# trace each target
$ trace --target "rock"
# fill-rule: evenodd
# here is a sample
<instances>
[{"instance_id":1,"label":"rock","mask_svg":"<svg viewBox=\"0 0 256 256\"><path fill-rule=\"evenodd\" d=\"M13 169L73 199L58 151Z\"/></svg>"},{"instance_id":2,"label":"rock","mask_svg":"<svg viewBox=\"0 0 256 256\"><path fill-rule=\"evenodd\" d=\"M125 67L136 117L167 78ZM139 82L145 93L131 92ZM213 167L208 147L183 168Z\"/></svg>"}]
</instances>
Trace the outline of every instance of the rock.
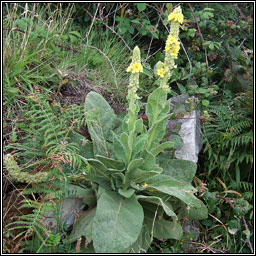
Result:
<instances>
[{"instance_id":1,"label":"rock","mask_svg":"<svg viewBox=\"0 0 256 256\"><path fill-rule=\"evenodd\" d=\"M184 232L186 236L187 239L188 237L190 241L193 240L193 241L197 241L199 239L200 231L199 227L196 223L195 221L189 220L188 219L184 221L182 227Z\"/></svg>"},{"instance_id":2,"label":"rock","mask_svg":"<svg viewBox=\"0 0 256 256\"><path fill-rule=\"evenodd\" d=\"M192 161L197 164L198 160L198 154L201 149L202 145L202 138L200 120L200 114L198 110L194 110L189 112L183 116L174 120L170 120L168 123L168 127L179 127L179 131L175 131L181 136L183 142L183 146L175 151L175 157L178 159L188 160ZM171 98L171 112L180 112L185 111L186 107L186 101L188 97L187 93L176 97ZM198 99L194 99L195 102Z\"/></svg>"},{"instance_id":3,"label":"rock","mask_svg":"<svg viewBox=\"0 0 256 256\"><path fill-rule=\"evenodd\" d=\"M67 228L68 228L74 224L76 214L80 212L85 206L81 198L65 198L60 204L59 217L61 221L62 224ZM52 212L48 212L48 213L44 215L43 224L48 230L53 230L56 228L57 224L56 220L54 217L54 213Z\"/></svg>"}]
</instances>

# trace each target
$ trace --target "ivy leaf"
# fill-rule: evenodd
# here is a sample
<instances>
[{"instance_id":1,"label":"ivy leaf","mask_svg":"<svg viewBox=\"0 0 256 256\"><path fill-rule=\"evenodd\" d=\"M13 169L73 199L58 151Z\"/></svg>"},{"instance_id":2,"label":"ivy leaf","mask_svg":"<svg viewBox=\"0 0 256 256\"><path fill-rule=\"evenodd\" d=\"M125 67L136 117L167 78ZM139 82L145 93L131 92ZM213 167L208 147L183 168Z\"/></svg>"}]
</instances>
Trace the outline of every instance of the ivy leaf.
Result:
<instances>
[{"instance_id":1,"label":"ivy leaf","mask_svg":"<svg viewBox=\"0 0 256 256\"><path fill-rule=\"evenodd\" d=\"M146 3L136 3L137 9L140 11L144 11L146 8Z\"/></svg>"}]
</instances>

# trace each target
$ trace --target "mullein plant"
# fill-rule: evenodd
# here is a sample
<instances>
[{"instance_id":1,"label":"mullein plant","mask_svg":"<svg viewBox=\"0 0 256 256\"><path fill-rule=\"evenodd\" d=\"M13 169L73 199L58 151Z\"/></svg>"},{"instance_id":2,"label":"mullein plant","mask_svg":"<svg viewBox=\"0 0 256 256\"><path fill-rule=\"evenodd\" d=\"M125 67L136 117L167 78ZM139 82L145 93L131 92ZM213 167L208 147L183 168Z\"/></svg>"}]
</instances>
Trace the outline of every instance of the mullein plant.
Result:
<instances>
[{"instance_id":1,"label":"mullein plant","mask_svg":"<svg viewBox=\"0 0 256 256\"><path fill-rule=\"evenodd\" d=\"M180 24L182 24L184 19L183 16L182 12L180 7L177 7L168 17L168 21L171 21L170 32L167 39L165 47L165 56L164 63L160 61L156 64L155 71L156 77L157 75L160 79L160 87L169 92L170 88L168 87L167 83L171 76L171 70L178 67L175 64L175 59L177 59L180 48L179 35L179 30Z\"/></svg>"},{"instance_id":2,"label":"mullein plant","mask_svg":"<svg viewBox=\"0 0 256 256\"><path fill-rule=\"evenodd\" d=\"M143 72L139 48L136 46L133 51L132 61L126 71L130 73L128 92L127 98L128 102L128 113L122 121L116 116L113 110L102 96L94 92L88 94L85 101L84 108L86 115L86 121L91 140L86 142L85 146L81 146L81 152L85 164L77 167L91 185L86 188L78 187L79 195L90 208L87 213L78 218L65 242L70 243L77 241L85 236L90 248L97 253L129 253L146 252L154 237L158 239L180 239L182 235L182 228L178 220L185 217L194 220L207 219L207 207L194 195L197 191L191 184L197 168L196 164L190 161L176 159L172 159L164 149L174 149L174 143L170 141L163 142L167 124L170 117L170 100L167 100L167 94L171 91L167 84L175 65L175 61L178 57L180 46L178 39L180 24L184 21L180 6L169 15L168 19L171 23L170 33L166 42L164 62L157 62L155 69L155 74L160 80L160 86L149 95L146 106L146 114L148 118L148 127L144 125L143 120L138 118L139 108L137 91L139 87L139 74ZM73 132L70 141L79 142L81 135ZM75 185L71 185L73 190Z\"/></svg>"}]
</instances>

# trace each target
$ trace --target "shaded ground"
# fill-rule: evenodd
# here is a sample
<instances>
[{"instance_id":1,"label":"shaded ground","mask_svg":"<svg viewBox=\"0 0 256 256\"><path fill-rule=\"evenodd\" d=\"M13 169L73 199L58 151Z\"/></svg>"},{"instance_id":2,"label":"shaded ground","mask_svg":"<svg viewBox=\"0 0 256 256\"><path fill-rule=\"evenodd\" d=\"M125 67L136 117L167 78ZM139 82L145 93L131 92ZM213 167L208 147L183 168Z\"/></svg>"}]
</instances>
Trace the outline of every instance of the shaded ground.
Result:
<instances>
[{"instance_id":1,"label":"shaded ground","mask_svg":"<svg viewBox=\"0 0 256 256\"><path fill-rule=\"evenodd\" d=\"M120 101L120 97L119 99L114 92L109 91L107 87L105 89L102 85L101 87L93 84L92 83L85 74L79 74L71 73L70 72L69 77L71 80L76 82L76 84L72 83L74 82L69 82L61 87L59 95L57 97L59 102L64 105L64 104L68 105L73 104L79 104L79 105L84 103L86 95L91 91L97 92L97 93L101 94L110 105L112 107L116 114L121 114L119 113L125 112L126 108Z\"/></svg>"}]
</instances>

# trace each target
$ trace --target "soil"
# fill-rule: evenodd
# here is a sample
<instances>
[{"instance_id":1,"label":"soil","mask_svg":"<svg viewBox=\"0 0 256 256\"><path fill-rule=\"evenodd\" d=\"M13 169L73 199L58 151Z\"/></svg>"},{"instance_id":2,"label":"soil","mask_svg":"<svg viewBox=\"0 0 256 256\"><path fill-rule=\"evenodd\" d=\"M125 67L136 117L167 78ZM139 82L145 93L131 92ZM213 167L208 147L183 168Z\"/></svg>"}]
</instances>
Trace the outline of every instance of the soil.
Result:
<instances>
[{"instance_id":1,"label":"soil","mask_svg":"<svg viewBox=\"0 0 256 256\"><path fill-rule=\"evenodd\" d=\"M59 95L57 96L57 100L62 104L70 105L71 104L76 104L80 105L84 103L86 95L90 92L93 91L98 93L102 95L112 108L115 112L117 115L122 113L125 112L126 108L121 102L120 104L120 100L113 92L109 91L107 87L99 86L95 85L90 81L86 75L87 74L81 74L69 73L68 78L73 82L69 82L61 87Z\"/></svg>"}]
</instances>

